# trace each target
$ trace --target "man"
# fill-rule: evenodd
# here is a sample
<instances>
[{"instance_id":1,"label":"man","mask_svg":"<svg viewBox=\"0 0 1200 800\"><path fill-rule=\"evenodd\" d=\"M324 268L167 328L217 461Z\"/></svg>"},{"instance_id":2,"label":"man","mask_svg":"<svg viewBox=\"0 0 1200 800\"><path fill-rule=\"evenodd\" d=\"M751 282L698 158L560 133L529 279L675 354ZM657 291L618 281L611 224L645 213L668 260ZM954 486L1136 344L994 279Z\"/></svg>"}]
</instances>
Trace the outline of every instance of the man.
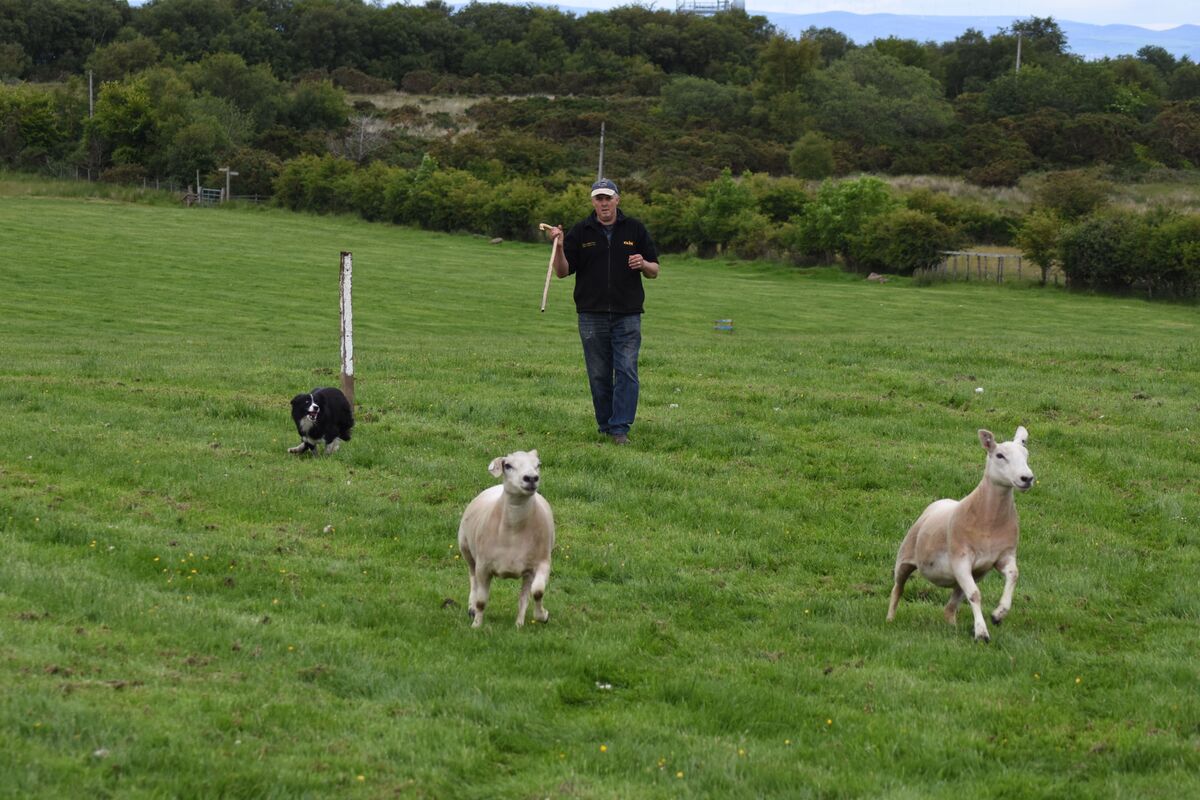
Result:
<instances>
[{"instance_id":1,"label":"man","mask_svg":"<svg viewBox=\"0 0 1200 800\"><path fill-rule=\"evenodd\" d=\"M660 270L656 248L643 223L620 212L618 188L612 180L602 179L592 184L591 197L594 212L569 230L563 239L563 246L555 250L554 273L561 279L573 273L576 277L574 292L581 340L597 424L600 432L609 436L616 445L628 444L628 433L635 417L639 392L638 368L644 295L642 278L655 279ZM561 226L550 229L551 240L564 236Z\"/></svg>"}]
</instances>

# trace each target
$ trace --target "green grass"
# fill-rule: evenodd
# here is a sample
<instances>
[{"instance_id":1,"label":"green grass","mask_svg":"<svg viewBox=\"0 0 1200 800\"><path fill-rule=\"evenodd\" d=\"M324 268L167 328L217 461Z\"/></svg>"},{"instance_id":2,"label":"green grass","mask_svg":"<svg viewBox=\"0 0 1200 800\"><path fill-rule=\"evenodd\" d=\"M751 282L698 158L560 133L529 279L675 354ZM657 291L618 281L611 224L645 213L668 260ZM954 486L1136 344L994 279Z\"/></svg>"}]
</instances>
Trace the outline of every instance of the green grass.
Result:
<instances>
[{"instance_id":1,"label":"green grass","mask_svg":"<svg viewBox=\"0 0 1200 800\"><path fill-rule=\"evenodd\" d=\"M0 794L24 797L418 797L443 798L866 797L1179 797L1200 795L1199 592L1200 315L1195 308L998 285L869 283L835 272L665 257L662 279L648 285L641 405L630 448L612 448L595 435L567 280L554 284L546 314L537 313L548 248L256 209L185 209L0 189L0 405L7 421L0 484ZM894 554L907 527L929 500L969 492L983 470L978 427L1008 439L1019 423L1028 426L1037 487L1017 500L1024 529L1015 609L987 646L971 642L969 613L952 629L940 617L946 593L914 577L894 624L884 624ZM497 454L537 447L559 527L546 624L514 628L517 582L497 582L484 628L472 631L464 610L468 577L454 545L458 517ZM358 421L353 441L329 458L292 457L291 395L338 379L338 251L354 251ZM992 575L980 583L989 611L1003 583ZM733 334L713 331L716 318L734 318Z\"/></svg>"}]
</instances>

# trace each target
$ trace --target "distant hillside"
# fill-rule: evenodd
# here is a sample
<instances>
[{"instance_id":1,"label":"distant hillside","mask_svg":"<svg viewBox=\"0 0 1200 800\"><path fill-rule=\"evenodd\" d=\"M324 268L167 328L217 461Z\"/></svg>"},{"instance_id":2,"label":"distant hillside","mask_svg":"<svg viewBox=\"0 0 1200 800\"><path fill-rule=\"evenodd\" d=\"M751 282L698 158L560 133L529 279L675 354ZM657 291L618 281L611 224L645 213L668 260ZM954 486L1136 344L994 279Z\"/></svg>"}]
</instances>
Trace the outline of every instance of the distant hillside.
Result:
<instances>
[{"instance_id":1,"label":"distant hillside","mask_svg":"<svg viewBox=\"0 0 1200 800\"><path fill-rule=\"evenodd\" d=\"M857 14L845 12L831 12L808 14L795 14L755 11L750 3L748 13L765 15L777 28L795 37L809 27L830 28L840 31L858 44L865 44L877 38L895 37L923 41L931 40L939 43L954 40L970 27L990 36L1022 16L918 16L887 14ZM1188 56L1195 61L1200 59L1200 25L1185 25L1163 31L1156 31L1130 25L1096 25L1056 19L1066 36L1071 53L1090 59L1135 54L1137 50L1146 45L1160 46L1177 57Z\"/></svg>"}]
</instances>

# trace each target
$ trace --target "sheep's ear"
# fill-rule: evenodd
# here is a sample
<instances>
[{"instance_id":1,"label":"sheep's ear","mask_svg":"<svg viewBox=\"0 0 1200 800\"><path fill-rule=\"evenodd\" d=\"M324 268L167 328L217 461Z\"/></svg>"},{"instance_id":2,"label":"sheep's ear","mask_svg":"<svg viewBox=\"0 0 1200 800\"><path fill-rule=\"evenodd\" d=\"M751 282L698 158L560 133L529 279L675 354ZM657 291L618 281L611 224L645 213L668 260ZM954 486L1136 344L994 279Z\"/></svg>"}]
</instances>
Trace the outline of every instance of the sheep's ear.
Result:
<instances>
[{"instance_id":1,"label":"sheep's ear","mask_svg":"<svg viewBox=\"0 0 1200 800\"><path fill-rule=\"evenodd\" d=\"M503 472L504 459L502 457L498 457L493 459L488 468L490 474L498 478Z\"/></svg>"},{"instance_id":2,"label":"sheep's ear","mask_svg":"<svg viewBox=\"0 0 1200 800\"><path fill-rule=\"evenodd\" d=\"M1014 436L1014 441L1023 447L1027 447L1028 433L1024 426L1019 426Z\"/></svg>"},{"instance_id":3,"label":"sheep's ear","mask_svg":"<svg viewBox=\"0 0 1200 800\"><path fill-rule=\"evenodd\" d=\"M538 451L535 449L531 451L529 451L529 455L533 457L534 459L538 459Z\"/></svg>"},{"instance_id":4,"label":"sheep's ear","mask_svg":"<svg viewBox=\"0 0 1200 800\"><path fill-rule=\"evenodd\" d=\"M983 447L990 452L994 448L996 444L994 436L991 432L985 429L980 429L978 433L980 441Z\"/></svg>"}]
</instances>

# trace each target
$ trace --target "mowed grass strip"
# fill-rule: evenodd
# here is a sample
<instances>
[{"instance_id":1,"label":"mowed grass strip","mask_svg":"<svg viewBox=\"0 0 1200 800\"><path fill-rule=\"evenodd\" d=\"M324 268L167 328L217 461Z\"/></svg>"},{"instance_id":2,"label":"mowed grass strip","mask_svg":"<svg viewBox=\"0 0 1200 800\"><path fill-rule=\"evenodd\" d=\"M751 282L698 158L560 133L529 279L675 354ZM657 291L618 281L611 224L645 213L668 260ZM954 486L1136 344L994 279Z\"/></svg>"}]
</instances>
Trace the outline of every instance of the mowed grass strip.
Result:
<instances>
[{"instance_id":1,"label":"mowed grass strip","mask_svg":"<svg viewBox=\"0 0 1200 800\"><path fill-rule=\"evenodd\" d=\"M1198 673L1200 318L1196 308L1027 288L865 282L838 272L664 256L662 278L648 285L641 405L630 448L612 448L595 435L568 281L554 282L545 314L537 312L549 248L257 209L193 209L38 195L0 196L0 406L7 418L0 481L0 782L17 797L950 797L1180 797L1200 794L1200 679ZM1017 499L1023 527L1014 611L987 646L972 642L965 608L955 629L941 621L947 591L913 578L894 624L884 624L895 549L927 502L968 493L983 472L978 427L1009 439L1019 423L1028 426L1037 487ZM462 507L486 485L491 457L537 447L559 537L546 603L551 623L514 628L518 582L497 581L484 628L471 631L465 611L467 577L454 540ZM331 458L296 458L287 402L294 393L338 382L337 269L340 250L354 252L358 422L353 441ZM1001 579L980 582L987 611L999 600Z\"/></svg>"}]
</instances>

